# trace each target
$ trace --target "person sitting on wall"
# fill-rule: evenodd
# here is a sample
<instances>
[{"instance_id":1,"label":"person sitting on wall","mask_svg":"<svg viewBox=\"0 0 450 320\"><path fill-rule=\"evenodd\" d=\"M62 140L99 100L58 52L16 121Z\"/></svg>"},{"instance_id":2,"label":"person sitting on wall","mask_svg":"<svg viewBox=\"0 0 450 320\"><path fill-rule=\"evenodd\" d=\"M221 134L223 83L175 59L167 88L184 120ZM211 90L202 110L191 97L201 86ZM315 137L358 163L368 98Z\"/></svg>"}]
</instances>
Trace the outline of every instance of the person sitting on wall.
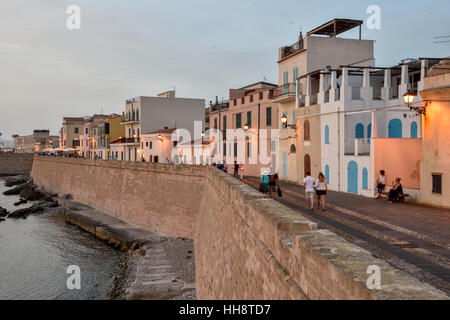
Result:
<instances>
[{"instance_id":1,"label":"person sitting on wall","mask_svg":"<svg viewBox=\"0 0 450 320\"><path fill-rule=\"evenodd\" d=\"M403 191L401 183L400 182L401 180L398 176L393 183L393 185L389 192L389 202L392 204L399 201L401 196L403 196Z\"/></svg>"},{"instance_id":2,"label":"person sitting on wall","mask_svg":"<svg viewBox=\"0 0 450 320\"><path fill-rule=\"evenodd\" d=\"M386 180L387 178L384 170L380 170L380 176L377 180L377 194L375 198L376 199L380 199L382 196L382 194L386 186Z\"/></svg>"}]
</instances>

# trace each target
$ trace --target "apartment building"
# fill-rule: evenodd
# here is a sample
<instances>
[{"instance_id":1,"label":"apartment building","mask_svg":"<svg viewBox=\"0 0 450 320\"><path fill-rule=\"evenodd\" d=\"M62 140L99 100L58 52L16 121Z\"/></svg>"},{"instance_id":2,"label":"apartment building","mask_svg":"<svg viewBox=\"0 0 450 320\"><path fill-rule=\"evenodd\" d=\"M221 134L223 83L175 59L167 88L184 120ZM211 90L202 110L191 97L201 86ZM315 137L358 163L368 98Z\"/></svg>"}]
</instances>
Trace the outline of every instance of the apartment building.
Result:
<instances>
[{"instance_id":1,"label":"apartment building","mask_svg":"<svg viewBox=\"0 0 450 320\"><path fill-rule=\"evenodd\" d=\"M279 160L281 164L281 178L286 180L302 182L306 171L311 171L313 175L317 175L320 170L319 166L312 165L312 158L320 159L320 148L316 146L320 141L320 124L318 118L308 117L319 112L318 100L319 78L318 70L328 68L337 68L343 65L363 63L368 63L373 60L373 40L361 40L361 26L363 22L359 20L341 19L334 19L308 32L304 38L300 31L298 40L294 44L279 48L278 71L278 87L274 92L274 96L272 101L279 104L279 116L277 120L280 128L279 139ZM338 35L359 26L360 31L358 39L349 39L337 37ZM297 93L301 93L300 97L296 98Z\"/></svg>"},{"instance_id":2,"label":"apartment building","mask_svg":"<svg viewBox=\"0 0 450 320\"><path fill-rule=\"evenodd\" d=\"M61 136L61 147L64 149L72 148L77 150L77 151L81 152L81 140L80 136L83 135L83 128L86 121L84 117L64 117L63 120L62 127L60 132Z\"/></svg>"},{"instance_id":3,"label":"apartment building","mask_svg":"<svg viewBox=\"0 0 450 320\"><path fill-rule=\"evenodd\" d=\"M14 145L13 150L17 153L30 153L39 152L41 147L41 143L45 145L46 141L50 136L49 130L34 130L32 135L21 136L15 135L14 138Z\"/></svg>"},{"instance_id":4,"label":"apartment building","mask_svg":"<svg viewBox=\"0 0 450 320\"><path fill-rule=\"evenodd\" d=\"M113 115L109 118L104 120L104 150L105 148L104 155L104 159L112 159L111 146L111 142L118 140L125 136L125 127L122 123L125 119L125 115Z\"/></svg>"},{"instance_id":5,"label":"apartment building","mask_svg":"<svg viewBox=\"0 0 450 320\"><path fill-rule=\"evenodd\" d=\"M175 91L168 91L157 95L157 97L147 97L141 96L126 101L125 118L122 123L125 127L125 139L115 143L116 152L124 152L124 160L129 161L139 161L141 152L142 154L140 139L142 133L154 132L163 128L182 128L187 130L194 138L194 122L197 121L201 122L204 128L205 114L205 99L175 98Z\"/></svg>"},{"instance_id":6,"label":"apartment building","mask_svg":"<svg viewBox=\"0 0 450 320\"><path fill-rule=\"evenodd\" d=\"M229 89L229 101L221 106L215 105L210 114L210 121L211 129L218 129L222 134L223 141L221 146L212 139L216 146L216 150L220 149L226 161L227 156L231 156L232 162L228 164L229 173L232 173L232 165L235 161L244 165L244 174L250 176L260 176L261 170L270 171L271 169L277 171L277 138L272 141L272 129L278 129L278 104L272 101L273 96L273 92L277 87L277 85L265 82L259 82L237 89ZM227 129L242 130L243 135L230 136L229 131L227 134ZM243 156L239 160L238 153L242 152ZM259 155L263 155L262 159Z\"/></svg>"}]
</instances>

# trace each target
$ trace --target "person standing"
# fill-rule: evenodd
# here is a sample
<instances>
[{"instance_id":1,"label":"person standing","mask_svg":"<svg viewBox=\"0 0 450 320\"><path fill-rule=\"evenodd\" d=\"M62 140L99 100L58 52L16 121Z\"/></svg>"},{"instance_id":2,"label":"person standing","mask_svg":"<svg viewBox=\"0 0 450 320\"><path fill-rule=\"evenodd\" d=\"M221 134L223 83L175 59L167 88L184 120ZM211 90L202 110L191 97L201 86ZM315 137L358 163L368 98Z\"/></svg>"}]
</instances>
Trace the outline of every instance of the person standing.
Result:
<instances>
[{"instance_id":1,"label":"person standing","mask_svg":"<svg viewBox=\"0 0 450 320\"><path fill-rule=\"evenodd\" d=\"M234 169L233 176L236 178L238 178L239 168L239 163L238 165L236 160L234 163Z\"/></svg>"},{"instance_id":2,"label":"person standing","mask_svg":"<svg viewBox=\"0 0 450 320\"><path fill-rule=\"evenodd\" d=\"M315 185L316 189L316 193L318 202L318 208L321 208L322 211L325 211L325 206L327 190L327 185L326 180L324 174L320 172L317 180Z\"/></svg>"},{"instance_id":3,"label":"person standing","mask_svg":"<svg viewBox=\"0 0 450 320\"><path fill-rule=\"evenodd\" d=\"M239 176L241 181L243 180L243 176L244 168L242 162L239 166Z\"/></svg>"},{"instance_id":4,"label":"person standing","mask_svg":"<svg viewBox=\"0 0 450 320\"><path fill-rule=\"evenodd\" d=\"M314 209L314 182L315 184L314 178L311 177L311 173L308 171L305 178L304 179L304 184L306 196L306 208L309 210L313 211Z\"/></svg>"}]
</instances>

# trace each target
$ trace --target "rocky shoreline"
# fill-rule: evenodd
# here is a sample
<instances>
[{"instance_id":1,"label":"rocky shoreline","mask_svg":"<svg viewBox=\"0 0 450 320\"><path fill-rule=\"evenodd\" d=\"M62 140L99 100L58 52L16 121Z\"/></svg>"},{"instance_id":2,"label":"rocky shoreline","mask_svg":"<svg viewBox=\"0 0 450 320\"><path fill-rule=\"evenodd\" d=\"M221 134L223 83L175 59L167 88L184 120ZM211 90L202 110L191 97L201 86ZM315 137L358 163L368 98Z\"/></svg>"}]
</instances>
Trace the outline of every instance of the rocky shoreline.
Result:
<instances>
[{"instance_id":1,"label":"rocky shoreline","mask_svg":"<svg viewBox=\"0 0 450 320\"><path fill-rule=\"evenodd\" d=\"M112 284L107 295L107 299L115 300L134 299L163 299L196 300L195 285L195 267L192 240L181 238L170 238L157 235L141 228L130 225L118 219L72 200L72 196L67 194L61 197L38 188L27 174L4 178L5 186L13 188L2 193L6 195L20 195L20 200L14 204L15 206L30 203L29 207L18 209L11 212L4 208L0 207L0 222L10 219L25 219L31 214L43 213L51 208L65 215L67 223L77 226L93 234L97 237L120 249L120 254Z\"/></svg>"}]
</instances>

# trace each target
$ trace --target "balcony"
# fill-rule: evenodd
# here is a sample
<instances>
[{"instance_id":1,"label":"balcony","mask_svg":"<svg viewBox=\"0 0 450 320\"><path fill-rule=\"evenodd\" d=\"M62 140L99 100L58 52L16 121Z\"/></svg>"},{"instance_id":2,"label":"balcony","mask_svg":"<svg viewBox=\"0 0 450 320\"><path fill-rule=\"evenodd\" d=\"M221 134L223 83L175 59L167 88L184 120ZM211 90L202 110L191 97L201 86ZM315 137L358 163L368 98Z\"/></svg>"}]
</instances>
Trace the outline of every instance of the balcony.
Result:
<instances>
[{"instance_id":1,"label":"balcony","mask_svg":"<svg viewBox=\"0 0 450 320\"><path fill-rule=\"evenodd\" d=\"M370 143L371 143L369 138L351 138L345 140L345 155L350 156L369 156L370 154Z\"/></svg>"},{"instance_id":2,"label":"balcony","mask_svg":"<svg viewBox=\"0 0 450 320\"><path fill-rule=\"evenodd\" d=\"M283 85L282 85L273 90L273 102L287 102L295 100L296 89L296 85L293 83L288 83Z\"/></svg>"},{"instance_id":3,"label":"balcony","mask_svg":"<svg viewBox=\"0 0 450 320\"><path fill-rule=\"evenodd\" d=\"M126 124L139 123L140 121L138 117L127 117L120 123L122 124Z\"/></svg>"},{"instance_id":4,"label":"balcony","mask_svg":"<svg viewBox=\"0 0 450 320\"><path fill-rule=\"evenodd\" d=\"M281 49L281 53L280 60L281 60L303 49L303 42L297 42L289 46L284 47Z\"/></svg>"},{"instance_id":5,"label":"balcony","mask_svg":"<svg viewBox=\"0 0 450 320\"><path fill-rule=\"evenodd\" d=\"M120 139L120 143L125 144L131 145L135 145L140 143L140 137L134 137L128 138L124 137Z\"/></svg>"}]
</instances>

